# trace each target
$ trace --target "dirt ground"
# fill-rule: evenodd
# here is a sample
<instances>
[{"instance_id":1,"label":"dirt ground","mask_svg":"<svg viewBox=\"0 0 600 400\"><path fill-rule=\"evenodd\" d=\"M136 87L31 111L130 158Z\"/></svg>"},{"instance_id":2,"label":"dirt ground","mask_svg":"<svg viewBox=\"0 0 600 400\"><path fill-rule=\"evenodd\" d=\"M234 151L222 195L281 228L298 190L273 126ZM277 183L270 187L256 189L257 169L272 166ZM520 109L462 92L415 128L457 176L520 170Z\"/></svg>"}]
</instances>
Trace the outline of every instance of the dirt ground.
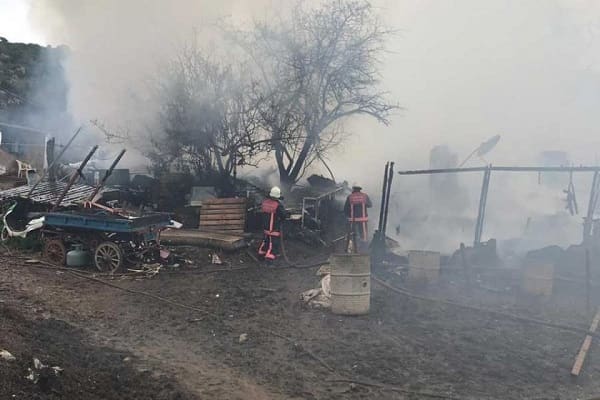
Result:
<instances>
[{"instance_id":1,"label":"dirt ground","mask_svg":"<svg viewBox=\"0 0 600 400\"><path fill-rule=\"evenodd\" d=\"M373 283L370 315L347 318L307 307L298 300L300 292L318 286L315 270L259 266L243 253L222 257L236 270L208 272L212 269L228 269L209 265L207 252L183 250L195 263L178 272L166 272L149 279L103 279L122 288L150 293L194 308L184 308L114 288L61 271L45 269L5 254L0 256L0 349L11 351L16 361L0 361L0 399L399 399L444 398L469 399L588 399L600 394L600 363L597 359L597 344L593 344L581 376L575 380L569 373L583 338L581 334L501 319L487 314L403 297ZM449 279L435 294L465 303L482 305L556 321L587 329L590 319L576 312L564 312L552 304L526 308L506 296L479 290L469 294ZM34 357L64 369L62 375L37 384L25 379ZM394 274L379 271L380 275L396 285ZM240 334L247 334L248 340L240 344ZM302 258L303 250L295 250L294 257ZM433 288L422 288L424 294Z\"/></svg>"}]
</instances>

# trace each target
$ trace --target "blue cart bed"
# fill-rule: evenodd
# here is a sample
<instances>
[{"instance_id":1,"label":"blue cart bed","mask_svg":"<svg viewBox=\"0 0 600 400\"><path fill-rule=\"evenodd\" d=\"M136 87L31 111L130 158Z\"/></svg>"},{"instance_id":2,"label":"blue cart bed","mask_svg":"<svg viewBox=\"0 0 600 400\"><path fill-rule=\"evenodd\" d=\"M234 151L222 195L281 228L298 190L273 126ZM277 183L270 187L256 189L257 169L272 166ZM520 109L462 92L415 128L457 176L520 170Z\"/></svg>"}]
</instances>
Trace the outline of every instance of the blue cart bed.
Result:
<instances>
[{"instance_id":1,"label":"blue cart bed","mask_svg":"<svg viewBox=\"0 0 600 400\"><path fill-rule=\"evenodd\" d=\"M80 229L119 233L130 233L148 230L149 228L164 227L170 225L170 218L168 214L162 214L158 213L131 218L126 218L121 216L102 214L98 214L71 212L63 212L59 213L49 213L45 214L44 226L66 229Z\"/></svg>"}]
</instances>

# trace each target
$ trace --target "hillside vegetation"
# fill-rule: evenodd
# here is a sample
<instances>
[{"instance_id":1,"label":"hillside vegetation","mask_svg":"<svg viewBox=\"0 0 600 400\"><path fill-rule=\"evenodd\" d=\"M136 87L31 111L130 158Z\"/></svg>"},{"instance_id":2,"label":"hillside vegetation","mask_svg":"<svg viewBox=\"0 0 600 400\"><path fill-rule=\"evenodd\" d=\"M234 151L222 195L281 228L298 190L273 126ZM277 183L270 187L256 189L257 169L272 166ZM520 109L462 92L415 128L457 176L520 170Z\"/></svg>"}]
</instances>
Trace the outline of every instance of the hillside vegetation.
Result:
<instances>
[{"instance_id":1,"label":"hillside vegetation","mask_svg":"<svg viewBox=\"0 0 600 400\"><path fill-rule=\"evenodd\" d=\"M35 44L15 43L11 42L0 36L0 108L5 114L20 111L22 107L45 110L50 109L61 111L65 110L67 89L63 64L69 51L64 47L45 47Z\"/></svg>"}]
</instances>

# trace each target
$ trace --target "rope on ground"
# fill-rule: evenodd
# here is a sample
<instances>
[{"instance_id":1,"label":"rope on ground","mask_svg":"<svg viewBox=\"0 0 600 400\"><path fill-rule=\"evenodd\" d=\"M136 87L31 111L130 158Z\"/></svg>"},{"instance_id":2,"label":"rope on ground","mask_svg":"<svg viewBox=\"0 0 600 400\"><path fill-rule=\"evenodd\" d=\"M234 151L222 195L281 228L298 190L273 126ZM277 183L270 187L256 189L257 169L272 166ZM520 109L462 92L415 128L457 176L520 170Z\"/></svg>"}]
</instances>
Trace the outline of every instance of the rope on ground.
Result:
<instances>
[{"instance_id":1,"label":"rope on ground","mask_svg":"<svg viewBox=\"0 0 600 400\"><path fill-rule=\"evenodd\" d=\"M146 274L143 272L120 273L106 272L91 272L75 268L64 267L36 258L34 263L25 263L26 266L35 268L50 269L68 272L69 271L80 273L113 278L128 277L141 277ZM181 270L165 271L164 274L206 274L220 272L224 272L244 270L248 269L250 267L244 266L243 267L208 269L195 269ZM15 258L25 261L28 260L34 260L29 257L16 256ZM35 265L40 264L42 265Z\"/></svg>"},{"instance_id":2,"label":"rope on ground","mask_svg":"<svg viewBox=\"0 0 600 400\"><path fill-rule=\"evenodd\" d=\"M85 273L90 273L86 272L72 268L66 267L62 267L52 263L43 260L35 259L28 257L16 256L11 257L24 261L23 266L41 269L54 270L67 272L70 271ZM28 262L28 260L34 261L36 262Z\"/></svg>"},{"instance_id":3,"label":"rope on ground","mask_svg":"<svg viewBox=\"0 0 600 400\"><path fill-rule=\"evenodd\" d=\"M43 261L38 261L43 265L27 264L28 267L41 268L64 271L76 277L96 282L121 291L136 295L148 297L161 302L177 307L201 313L205 315L215 316L215 315L203 309L181 303L156 295L147 292L130 289L122 287L98 278L84 274L80 271L70 268L57 266L51 263Z\"/></svg>"},{"instance_id":4,"label":"rope on ground","mask_svg":"<svg viewBox=\"0 0 600 400\"><path fill-rule=\"evenodd\" d=\"M414 395L421 397L425 397L442 399L451 400L460 400L460 398L455 397L447 395L439 394L428 392L416 391L405 389L392 385L383 384L369 381L352 379L328 379L327 382L334 382L353 383L359 385L377 388L385 390L397 392L405 394Z\"/></svg>"},{"instance_id":5,"label":"rope on ground","mask_svg":"<svg viewBox=\"0 0 600 400\"><path fill-rule=\"evenodd\" d=\"M84 279L90 280L110 287L119 290L132 294L137 295L148 297L161 302L177 307L201 313L205 315L215 316L215 315L203 309L181 303L156 295L147 292L130 289L119 286L103 280L92 276L88 276L77 272L71 271L66 271L72 275Z\"/></svg>"},{"instance_id":6,"label":"rope on ground","mask_svg":"<svg viewBox=\"0 0 600 400\"><path fill-rule=\"evenodd\" d=\"M304 264L298 264L291 262L289 258L288 257L285 246L283 234L282 234L280 238L280 242L282 255L285 261L288 265L288 267L299 269L316 267L319 266L328 264L330 262L327 260L321 260L321 261Z\"/></svg>"},{"instance_id":7,"label":"rope on ground","mask_svg":"<svg viewBox=\"0 0 600 400\"><path fill-rule=\"evenodd\" d=\"M398 294L411 298L419 300L437 303L484 313L507 319L554 328L581 334L591 334L588 330L567 325L549 322L547 321L521 316L514 314L463 304L445 300L428 297L411 293L405 290L397 288L378 278L372 275L371 278L380 285Z\"/></svg>"},{"instance_id":8,"label":"rope on ground","mask_svg":"<svg viewBox=\"0 0 600 400\"><path fill-rule=\"evenodd\" d=\"M459 400L458 398L445 395L426 392L408 390L391 385L365 380L359 380L348 377L331 366L321 358L295 340L271 330L266 330L267 333L285 340L290 343L296 348L302 351L316 361L327 370L333 374L343 378L329 379L326 381L331 382L336 382L353 383L359 385L368 386L380 389L418 396L450 400Z\"/></svg>"},{"instance_id":9,"label":"rope on ground","mask_svg":"<svg viewBox=\"0 0 600 400\"><path fill-rule=\"evenodd\" d=\"M12 256L12 253L8 246L4 243L2 243L0 242L2 246L6 251L9 256Z\"/></svg>"},{"instance_id":10,"label":"rope on ground","mask_svg":"<svg viewBox=\"0 0 600 400\"><path fill-rule=\"evenodd\" d=\"M296 348L300 349L316 361L320 363L324 368L333 373L336 372L334 368L330 366L322 359L296 341L283 335L278 333L271 330L267 330L268 333L272 335L283 339L287 341L292 344Z\"/></svg>"}]
</instances>

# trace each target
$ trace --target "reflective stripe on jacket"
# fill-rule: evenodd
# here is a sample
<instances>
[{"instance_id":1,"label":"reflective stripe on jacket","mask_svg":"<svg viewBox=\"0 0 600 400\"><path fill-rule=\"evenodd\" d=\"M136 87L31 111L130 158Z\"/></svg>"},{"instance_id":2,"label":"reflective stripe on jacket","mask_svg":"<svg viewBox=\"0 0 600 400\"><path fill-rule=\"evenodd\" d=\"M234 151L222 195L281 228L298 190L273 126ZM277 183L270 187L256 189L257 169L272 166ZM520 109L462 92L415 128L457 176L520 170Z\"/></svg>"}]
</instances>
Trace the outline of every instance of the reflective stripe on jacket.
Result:
<instances>
[{"instance_id":1,"label":"reflective stripe on jacket","mask_svg":"<svg viewBox=\"0 0 600 400\"><path fill-rule=\"evenodd\" d=\"M349 211L348 222L368 222L367 207L369 202L368 197L365 193L359 192L353 192L348 196L347 200L349 204Z\"/></svg>"}]
</instances>

